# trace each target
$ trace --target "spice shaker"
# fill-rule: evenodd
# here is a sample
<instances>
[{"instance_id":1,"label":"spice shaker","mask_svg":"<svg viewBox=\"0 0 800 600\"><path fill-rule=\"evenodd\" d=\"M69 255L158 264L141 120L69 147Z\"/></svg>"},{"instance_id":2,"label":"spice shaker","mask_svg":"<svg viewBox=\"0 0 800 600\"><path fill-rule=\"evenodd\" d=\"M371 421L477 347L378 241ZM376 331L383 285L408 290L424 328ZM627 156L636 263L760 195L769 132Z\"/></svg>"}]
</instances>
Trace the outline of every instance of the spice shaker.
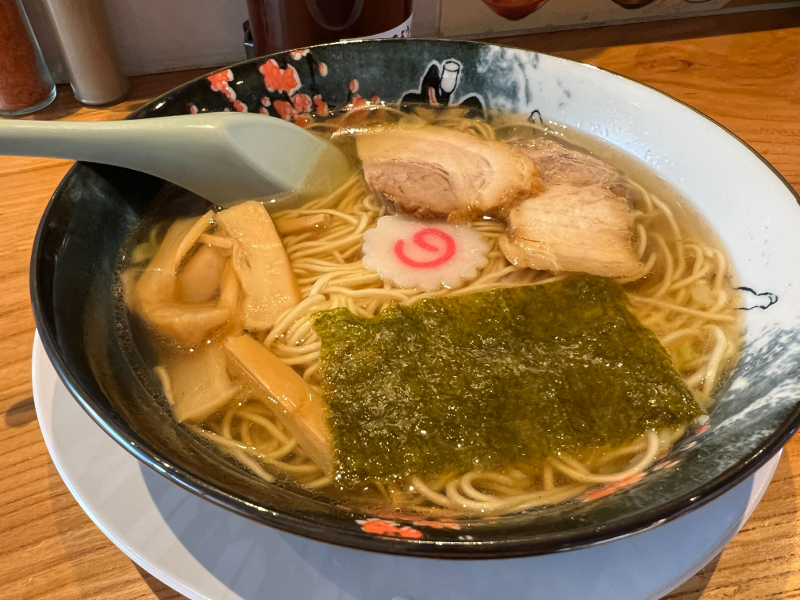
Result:
<instances>
[{"instance_id":1,"label":"spice shaker","mask_svg":"<svg viewBox=\"0 0 800 600\"><path fill-rule=\"evenodd\" d=\"M18 0L0 0L0 116L16 116L30 113L49 105L55 97L56 89L22 6Z\"/></svg>"},{"instance_id":2,"label":"spice shaker","mask_svg":"<svg viewBox=\"0 0 800 600\"><path fill-rule=\"evenodd\" d=\"M122 71L119 57L114 41L108 16L102 0L42 0L52 23L76 99L84 104L91 105L109 104L122 99L128 92L128 82Z\"/></svg>"}]
</instances>

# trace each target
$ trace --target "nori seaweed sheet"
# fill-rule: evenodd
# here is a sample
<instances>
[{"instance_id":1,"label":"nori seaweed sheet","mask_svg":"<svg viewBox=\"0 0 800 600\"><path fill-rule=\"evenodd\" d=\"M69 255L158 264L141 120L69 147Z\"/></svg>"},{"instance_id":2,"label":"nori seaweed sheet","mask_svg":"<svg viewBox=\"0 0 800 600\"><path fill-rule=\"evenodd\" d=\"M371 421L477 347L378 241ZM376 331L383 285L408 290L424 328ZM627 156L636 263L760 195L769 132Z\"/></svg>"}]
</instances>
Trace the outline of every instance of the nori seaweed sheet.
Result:
<instances>
[{"instance_id":1,"label":"nori seaweed sheet","mask_svg":"<svg viewBox=\"0 0 800 600\"><path fill-rule=\"evenodd\" d=\"M645 431L681 426L703 413L654 334L630 313L624 289L611 279L585 276L542 285L498 289L481 293L422 300L407 306L395 306L370 319L359 318L343 307L316 313L313 328L322 340L321 357L322 393L330 408L329 421L334 439L336 480L342 487L369 480L385 481L480 468L495 468L588 448L623 445Z\"/></svg>"}]
</instances>

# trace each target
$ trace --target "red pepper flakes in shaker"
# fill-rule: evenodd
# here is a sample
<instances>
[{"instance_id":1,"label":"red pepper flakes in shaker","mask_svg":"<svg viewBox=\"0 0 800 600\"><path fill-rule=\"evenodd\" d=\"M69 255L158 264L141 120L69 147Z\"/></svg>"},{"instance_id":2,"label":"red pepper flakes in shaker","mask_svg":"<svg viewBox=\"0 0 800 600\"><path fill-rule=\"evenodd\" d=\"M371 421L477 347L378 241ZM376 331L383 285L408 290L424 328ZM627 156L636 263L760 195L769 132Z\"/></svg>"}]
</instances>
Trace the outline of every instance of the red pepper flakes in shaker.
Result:
<instances>
[{"instance_id":1,"label":"red pepper flakes in shaker","mask_svg":"<svg viewBox=\"0 0 800 600\"><path fill-rule=\"evenodd\" d=\"M0 0L0 115L17 115L32 112L49 104L55 96L55 87L41 55L38 45L30 28L27 18L17 0Z\"/></svg>"}]
</instances>

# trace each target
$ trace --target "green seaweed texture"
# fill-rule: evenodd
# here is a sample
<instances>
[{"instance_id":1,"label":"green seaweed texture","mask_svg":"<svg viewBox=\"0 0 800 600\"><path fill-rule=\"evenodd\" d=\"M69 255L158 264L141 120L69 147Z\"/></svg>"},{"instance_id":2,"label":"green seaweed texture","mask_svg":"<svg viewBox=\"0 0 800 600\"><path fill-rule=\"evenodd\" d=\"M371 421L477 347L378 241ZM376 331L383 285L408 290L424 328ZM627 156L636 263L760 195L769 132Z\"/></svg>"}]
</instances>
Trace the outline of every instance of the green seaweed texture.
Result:
<instances>
[{"instance_id":1,"label":"green seaweed texture","mask_svg":"<svg viewBox=\"0 0 800 600\"><path fill-rule=\"evenodd\" d=\"M321 359L322 391L330 409L329 421L334 439L336 479L342 487L369 480L392 481L415 475L437 475L456 470L499 468L520 461L532 461L559 453L574 454L582 449L622 445L648 430L675 428L703 413L654 334L631 314L623 288L610 279L585 276L542 285L499 289L481 293L422 300L407 306L394 306L367 320L341 308L316 313L313 327L322 340Z\"/></svg>"}]
</instances>

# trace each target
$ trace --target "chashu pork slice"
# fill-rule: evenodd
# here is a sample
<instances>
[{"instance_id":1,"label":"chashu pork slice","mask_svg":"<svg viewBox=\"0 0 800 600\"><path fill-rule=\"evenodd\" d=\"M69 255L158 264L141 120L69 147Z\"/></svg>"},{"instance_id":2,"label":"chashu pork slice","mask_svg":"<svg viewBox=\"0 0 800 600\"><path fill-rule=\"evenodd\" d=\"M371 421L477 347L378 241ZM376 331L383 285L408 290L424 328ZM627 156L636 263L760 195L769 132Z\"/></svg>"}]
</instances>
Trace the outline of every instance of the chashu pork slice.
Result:
<instances>
[{"instance_id":1,"label":"chashu pork slice","mask_svg":"<svg viewBox=\"0 0 800 600\"><path fill-rule=\"evenodd\" d=\"M611 277L626 277L635 275L643 268L633 244L634 217L627 200L614 194L608 189L598 184L579 186L568 184L555 184L537 196L524 201L509 211L506 233L500 238L500 246L507 259L514 265L540 270L578 272Z\"/></svg>"},{"instance_id":2,"label":"chashu pork slice","mask_svg":"<svg viewBox=\"0 0 800 600\"><path fill-rule=\"evenodd\" d=\"M540 169L545 185L550 186L563 183L567 183L576 186L584 186L597 184L607 188L619 196L626 196L628 186L617 171L599 159L579 151L570 149L553 140L545 139L535 139L511 144L519 148L523 153L534 161Z\"/></svg>"},{"instance_id":3,"label":"chashu pork slice","mask_svg":"<svg viewBox=\"0 0 800 600\"><path fill-rule=\"evenodd\" d=\"M396 128L357 135L357 146L367 184L381 195L396 211L413 214L419 218L447 217L451 221L462 221L485 215L504 216L511 207L541 190L543 185L537 166L518 149L504 143L485 140L470 134L442 127L428 126L409 130Z\"/></svg>"}]
</instances>

